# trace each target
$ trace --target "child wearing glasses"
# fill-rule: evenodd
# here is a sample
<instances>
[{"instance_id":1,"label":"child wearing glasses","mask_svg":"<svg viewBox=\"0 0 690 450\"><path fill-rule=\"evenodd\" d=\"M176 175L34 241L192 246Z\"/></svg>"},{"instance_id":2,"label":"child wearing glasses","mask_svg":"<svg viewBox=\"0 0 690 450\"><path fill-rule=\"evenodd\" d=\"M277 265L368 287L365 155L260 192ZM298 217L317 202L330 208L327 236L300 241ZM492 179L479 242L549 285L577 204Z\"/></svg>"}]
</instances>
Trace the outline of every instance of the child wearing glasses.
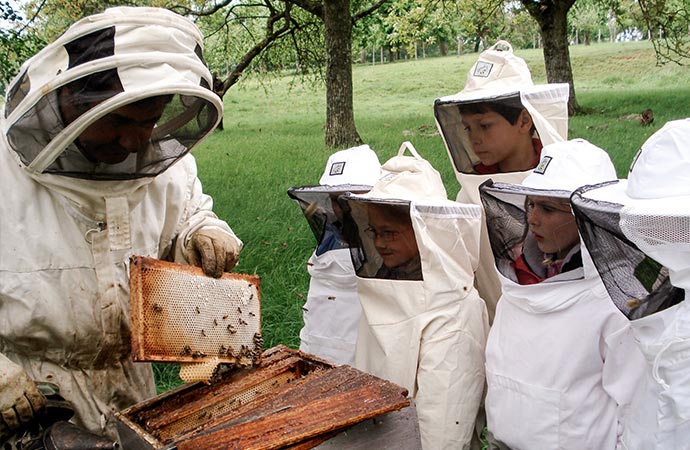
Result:
<instances>
[{"instance_id":1,"label":"child wearing glasses","mask_svg":"<svg viewBox=\"0 0 690 450\"><path fill-rule=\"evenodd\" d=\"M484 348L488 325L486 307L474 287L474 272L477 260L481 219L481 207L449 201L440 174L406 141L397 155L382 165L382 176L367 194L350 193L340 198L344 212L344 226L352 254L362 311L354 367L405 387L415 402L423 450L468 449L473 434L474 424L484 387ZM403 155L407 148L413 156Z\"/></svg>"},{"instance_id":2,"label":"child wearing glasses","mask_svg":"<svg viewBox=\"0 0 690 450\"><path fill-rule=\"evenodd\" d=\"M421 261L409 212L409 207L401 205L395 205L371 203L367 207L368 220L369 226L365 231L373 241L375 247L382 260L382 264L374 277L395 280L422 280Z\"/></svg>"}]
</instances>

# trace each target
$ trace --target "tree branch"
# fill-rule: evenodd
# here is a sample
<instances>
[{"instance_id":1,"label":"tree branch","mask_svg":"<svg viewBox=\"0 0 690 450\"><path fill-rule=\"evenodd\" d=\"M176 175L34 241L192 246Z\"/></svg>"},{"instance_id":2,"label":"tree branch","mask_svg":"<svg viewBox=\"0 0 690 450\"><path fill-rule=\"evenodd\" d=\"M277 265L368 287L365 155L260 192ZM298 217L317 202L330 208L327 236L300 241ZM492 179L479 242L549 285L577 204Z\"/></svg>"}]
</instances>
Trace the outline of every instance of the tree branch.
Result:
<instances>
[{"instance_id":1,"label":"tree branch","mask_svg":"<svg viewBox=\"0 0 690 450\"><path fill-rule=\"evenodd\" d=\"M285 0L286 3L292 4L316 16L321 19L323 19L324 12L322 3L316 1L306 0ZM323 1L329 1L325 0Z\"/></svg>"},{"instance_id":2,"label":"tree branch","mask_svg":"<svg viewBox=\"0 0 690 450\"><path fill-rule=\"evenodd\" d=\"M353 23L363 18L368 16L373 13L390 0L379 0L374 4L370 7L357 13L353 15Z\"/></svg>"}]
</instances>

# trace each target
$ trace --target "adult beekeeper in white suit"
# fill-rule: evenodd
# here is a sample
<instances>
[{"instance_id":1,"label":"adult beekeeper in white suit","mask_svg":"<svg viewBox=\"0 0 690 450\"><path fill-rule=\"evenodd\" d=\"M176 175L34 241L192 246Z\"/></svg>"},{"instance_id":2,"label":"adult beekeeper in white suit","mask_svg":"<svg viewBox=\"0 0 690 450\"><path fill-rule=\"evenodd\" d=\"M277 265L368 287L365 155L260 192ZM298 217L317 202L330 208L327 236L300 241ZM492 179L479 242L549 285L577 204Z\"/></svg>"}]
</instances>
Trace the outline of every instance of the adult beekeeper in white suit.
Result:
<instances>
[{"instance_id":1,"label":"adult beekeeper in white suit","mask_svg":"<svg viewBox=\"0 0 690 450\"><path fill-rule=\"evenodd\" d=\"M480 187L488 231L502 287L502 294L487 342L486 355L487 396L485 402L490 448L531 449L616 449L626 412L641 375L643 359L634 342L627 319L613 305L589 256L581 244L575 219L570 208L569 197L578 187L617 179L615 168L606 152L581 138L544 146L541 162L521 184L495 183L488 181Z\"/></svg>"},{"instance_id":2,"label":"adult beekeeper in white suit","mask_svg":"<svg viewBox=\"0 0 690 450\"><path fill-rule=\"evenodd\" d=\"M436 122L448 152L454 170L461 187L456 201L481 205L478 190L479 185L491 177L495 182L520 183L538 163L541 147L567 139L567 106L569 87L567 83L534 85L528 66L523 59L515 55L511 45L503 40L483 52L468 73L464 88L456 94L439 98L435 101L434 110ZM500 295L500 284L497 278L486 230L483 225L479 266L476 275L476 286L487 305L490 321L493 320L496 303Z\"/></svg>"},{"instance_id":3,"label":"adult beekeeper in white suit","mask_svg":"<svg viewBox=\"0 0 690 450\"><path fill-rule=\"evenodd\" d=\"M429 450L469 448L474 423L484 386L484 349L488 323L485 305L473 286L473 274L476 267L481 209L476 205L467 205L448 200L440 175L428 162L420 157L410 143L405 142L397 155L382 165L382 176L369 193L359 195L348 194L341 198L345 211L345 225L352 252L362 310L362 317L356 352L356 367L405 387L416 402L423 448ZM403 155L407 148L412 156Z\"/></svg>"},{"instance_id":4,"label":"adult beekeeper in white suit","mask_svg":"<svg viewBox=\"0 0 690 450\"><path fill-rule=\"evenodd\" d=\"M310 278L307 300L303 308L304 325L300 332L300 350L339 364L354 365L355 348L361 309L357 292L356 279L350 256L349 246L342 233L342 212L336 198L347 192L364 193L369 191L381 174L380 163L375 152L367 144L338 151L330 155L318 185L290 188L288 193L300 206L317 241L317 247L307 262L307 268Z\"/></svg>"},{"instance_id":5,"label":"adult beekeeper in white suit","mask_svg":"<svg viewBox=\"0 0 690 450\"><path fill-rule=\"evenodd\" d=\"M229 227L212 212L212 199L203 193L190 149L214 129L222 113L222 101L210 90L211 76L201 57L203 35L191 21L164 9L121 7L79 20L54 42L27 61L9 87L2 120L0 179L5 195L0 205L0 330L0 428L5 435L28 420L42 406L32 381L48 381L58 385L62 396L76 408L75 422L93 431L114 433L112 413L156 394L150 364L133 363L130 352L128 261L131 255L143 255L203 266L205 272L216 277L235 266L242 244Z\"/></svg>"},{"instance_id":6,"label":"adult beekeeper in white suit","mask_svg":"<svg viewBox=\"0 0 690 450\"><path fill-rule=\"evenodd\" d=\"M688 296L690 289L690 142L690 118L668 122L645 142L632 164L627 180L581 189L573 195L572 202L582 236L614 303L630 320L631 329L646 360L643 380L634 395L623 432L623 447L632 450L690 450L690 308Z\"/></svg>"}]
</instances>

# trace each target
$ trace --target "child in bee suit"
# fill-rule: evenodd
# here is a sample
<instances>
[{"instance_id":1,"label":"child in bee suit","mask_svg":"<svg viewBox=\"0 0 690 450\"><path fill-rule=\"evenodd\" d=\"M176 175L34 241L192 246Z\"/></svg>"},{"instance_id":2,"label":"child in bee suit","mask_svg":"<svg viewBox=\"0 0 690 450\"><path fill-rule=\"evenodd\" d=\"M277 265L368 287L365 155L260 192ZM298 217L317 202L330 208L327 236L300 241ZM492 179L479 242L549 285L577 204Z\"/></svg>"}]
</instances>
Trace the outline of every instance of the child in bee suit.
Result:
<instances>
[{"instance_id":1,"label":"child in bee suit","mask_svg":"<svg viewBox=\"0 0 690 450\"><path fill-rule=\"evenodd\" d=\"M573 196L572 203L584 241L616 307L628 318L638 346L645 358L643 379L635 392L625 424L622 438L623 448L638 450L690 450L690 307L688 303L690 288L690 145L690 118L668 122L645 142L631 166L628 179L578 190Z\"/></svg>"},{"instance_id":2,"label":"child in bee suit","mask_svg":"<svg viewBox=\"0 0 690 450\"><path fill-rule=\"evenodd\" d=\"M485 404L489 442L493 448L519 450L544 449L616 449L619 437L619 427L641 374L642 358L634 343L627 321L613 305L586 251L581 245L576 223L570 207L569 196L580 186L616 179L615 168L606 152L581 138L544 146L540 163L521 184L494 183L491 179L480 187L490 241L502 287L502 293L486 347L487 394Z\"/></svg>"},{"instance_id":3,"label":"child in bee suit","mask_svg":"<svg viewBox=\"0 0 690 450\"><path fill-rule=\"evenodd\" d=\"M480 184L490 178L496 181L514 183L522 181L537 164L542 146L567 139L567 107L569 88L568 83L534 85L528 66L523 59L515 55L510 44L504 41L500 41L481 54L467 75L465 86L459 93L439 98L435 101L434 110L436 122L448 152L454 170L461 187L456 201L481 205L478 190ZM476 285L480 295L486 301L490 321L493 320L496 303L500 295L500 284L495 273L492 256L485 227L482 226L479 266L476 275Z\"/></svg>"},{"instance_id":4,"label":"child in bee suit","mask_svg":"<svg viewBox=\"0 0 690 450\"><path fill-rule=\"evenodd\" d=\"M356 354L356 368L406 387L416 403L423 449L430 450L469 448L475 418L484 387L484 349L488 323L485 305L473 286L473 274L476 267L481 209L476 205L467 205L448 200L440 175L426 160L422 159L409 142L404 142L397 155L382 165L383 175L370 192L363 194L347 194L340 198L345 214L344 224L351 247L362 311ZM413 156L403 155L407 148Z\"/></svg>"},{"instance_id":5,"label":"child in bee suit","mask_svg":"<svg viewBox=\"0 0 690 450\"><path fill-rule=\"evenodd\" d=\"M338 364L354 365L354 358L358 324L361 312L357 292L355 275L347 242L342 235L342 213L336 199L345 192L367 193L380 176L380 163L376 154L367 144L336 152L329 157L319 185L290 188L287 194L299 204L317 240L317 247L307 263L307 268L311 278L307 300L303 308L304 325L300 332L300 350Z\"/></svg>"}]
</instances>

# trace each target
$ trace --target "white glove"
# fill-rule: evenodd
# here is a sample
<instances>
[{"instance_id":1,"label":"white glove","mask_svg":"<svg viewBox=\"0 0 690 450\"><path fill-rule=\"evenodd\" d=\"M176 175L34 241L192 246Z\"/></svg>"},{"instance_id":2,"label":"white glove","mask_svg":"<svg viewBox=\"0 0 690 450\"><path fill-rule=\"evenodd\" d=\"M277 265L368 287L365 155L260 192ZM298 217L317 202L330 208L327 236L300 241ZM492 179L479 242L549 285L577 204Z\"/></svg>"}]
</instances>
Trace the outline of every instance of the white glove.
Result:
<instances>
[{"instance_id":1,"label":"white glove","mask_svg":"<svg viewBox=\"0 0 690 450\"><path fill-rule=\"evenodd\" d=\"M202 267L205 274L213 277L218 278L225 272L229 272L237 264L242 245L240 241L232 235L218 228L210 227L203 227L194 233L191 238L192 247L190 264L197 266Z\"/></svg>"},{"instance_id":2,"label":"white glove","mask_svg":"<svg viewBox=\"0 0 690 450\"><path fill-rule=\"evenodd\" d=\"M22 368L0 353L0 441L11 436L23 425L31 421L38 412L42 411L45 406L45 398L39 391L36 385Z\"/></svg>"}]
</instances>

